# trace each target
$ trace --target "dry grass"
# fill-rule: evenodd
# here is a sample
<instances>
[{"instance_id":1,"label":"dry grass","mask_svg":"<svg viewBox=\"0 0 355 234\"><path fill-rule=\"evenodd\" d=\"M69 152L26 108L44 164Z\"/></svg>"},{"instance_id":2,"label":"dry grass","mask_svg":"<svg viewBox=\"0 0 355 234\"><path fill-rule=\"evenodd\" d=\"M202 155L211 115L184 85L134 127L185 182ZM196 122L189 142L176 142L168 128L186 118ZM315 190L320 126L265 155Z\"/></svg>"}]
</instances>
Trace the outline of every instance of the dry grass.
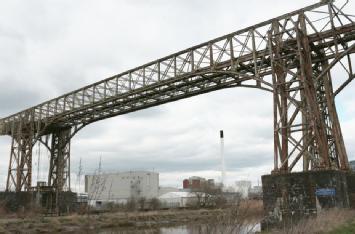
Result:
<instances>
[{"instance_id":1,"label":"dry grass","mask_svg":"<svg viewBox=\"0 0 355 234\"><path fill-rule=\"evenodd\" d=\"M239 208L246 216L246 218L252 218L259 219L263 217L263 202L260 200L245 200L240 202Z\"/></svg>"},{"instance_id":2,"label":"dry grass","mask_svg":"<svg viewBox=\"0 0 355 234\"><path fill-rule=\"evenodd\" d=\"M0 224L0 233L6 233L6 228L2 225L4 224Z\"/></svg>"},{"instance_id":3,"label":"dry grass","mask_svg":"<svg viewBox=\"0 0 355 234\"><path fill-rule=\"evenodd\" d=\"M240 228L251 220L259 220L262 214L262 203L259 201L253 201L249 202L243 201L232 207L221 209L178 210L168 210L141 212L128 212L106 213L91 215L73 215L61 217L43 217L39 216L33 217L32 215L9 219L0 219L0 234L2 228L15 232L25 230L29 233L48 232L51 230L55 232L66 232L69 230L76 232L92 232L96 230L111 228L122 230L139 230L139 233L148 233L143 230L153 233L161 227L175 225L196 225L201 224L204 229L208 233L238 233L234 231ZM215 232L213 228L217 222L229 227L233 232L227 231L221 232L220 228ZM206 225L206 223L215 223L212 226ZM204 231L198 233L207 233Z\"/></svg>"},{"instance_id":4,"label":"dry grass","mask_svg":"<svg viewBox=\"0 0 355 234\"><path fill-rule=\"evenodd\" d=\"M281 230L275 230L271 233L282 234L310 234L323 233L327 233L340 226L346 223L355 218L355 210L345 209L333 209L321 212L315 217L302 220L292 227L286 227Z\"/></svg>"},{"instance_id":5,"label":"dry grass","mask_svg":"<svg viewBox=\"0 0 355 234\"><path fill-rule=\"evenodd\" d=\"M253 233L254 228L258 225L262 216L263 210L262 201L250 201L246 200L238 203L229 207L219 214L214 217L209 223L203 223L200 225L195 225L189 229L192 234L202 234L206 233L213 234L228 234L249 233Z\"/></svg>"},{"instance_id":6,"label":"dry grass","mask_svg":"<svg viewBox=\"0 0 355 234\"><path fill-rule=\"evenodd\" d=\"M6 217L8 214L7 210L5 209L5 205L4 201L0 201L0 217Z\"/></svg>"}]
</instances>

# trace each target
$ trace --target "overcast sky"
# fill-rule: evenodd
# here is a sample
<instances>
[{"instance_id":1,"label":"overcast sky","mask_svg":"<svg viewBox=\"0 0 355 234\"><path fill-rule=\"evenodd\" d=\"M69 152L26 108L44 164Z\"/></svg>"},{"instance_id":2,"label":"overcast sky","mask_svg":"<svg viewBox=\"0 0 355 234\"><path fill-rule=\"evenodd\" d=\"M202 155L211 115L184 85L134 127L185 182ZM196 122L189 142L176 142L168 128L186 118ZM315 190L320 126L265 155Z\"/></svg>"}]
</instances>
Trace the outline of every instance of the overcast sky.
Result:
<instances>
[{"instance_id":1,"label":"overcast sky","mask_svg":"<svg viewBox=\"0 0 355 234\"><path fill-rule=\"evenodd\" d=\"M0 118L80 87L205 41L316 2L309 0L288 1L280 0L184 0L120 0L84 1L58 0L28 1L10 0L0 2ZM272 95L263 91L237 88L218 91L91 124L78 133L72 141L71 166L73 173L77 172L79 159L82 158L84 173L92 173L97 166L101 156L103 169L110 172L141 169L159 171L161 184L181 187L183 178L195 175L219 180L219 129L225 129L225 152L228 184L240 179L251 179L255 184L262 174L267 174L272 170L273 160ZM337 102L346 143L350 160L355 158L354 138L355 126L354 85L350 85L338 98ZM0 139L0 187L4 188L7 172L10 148L10 138L3 135ZM40 167L39 180L46 180L48 165L44 163ZM38 150L34 149L34 180L36 180ZM42 162L46 162L48 155L42 148L40 155ZM75 185L74 175L72 179Z\"/></svg>"}]
</instances>

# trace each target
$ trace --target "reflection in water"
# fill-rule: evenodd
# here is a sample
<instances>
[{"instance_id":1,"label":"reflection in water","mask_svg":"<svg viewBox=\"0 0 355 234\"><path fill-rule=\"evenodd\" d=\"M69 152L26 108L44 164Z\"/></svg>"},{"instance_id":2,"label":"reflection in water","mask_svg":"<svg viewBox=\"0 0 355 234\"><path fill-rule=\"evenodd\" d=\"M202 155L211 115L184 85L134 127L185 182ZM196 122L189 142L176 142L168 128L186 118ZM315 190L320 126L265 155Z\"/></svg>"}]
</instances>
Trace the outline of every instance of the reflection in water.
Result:
<instances>
[{"instance_id":1,"label":"reflection in water","mask_svg":"<svg viewBox=\"0 0 355 234\"><path fill-rule=\"evenodd\" d=\"M254 233L260 231L260 224L252 225L248 225L241 227L226 227L204 224L198 224L194 225L186 225L170 227L151 228L145 229L127 229L117 228L104 230L99 232L101 234L202 234L209 233L213 234L217 233L236 234L245 234Z\"/></svg>"}]
</instances>

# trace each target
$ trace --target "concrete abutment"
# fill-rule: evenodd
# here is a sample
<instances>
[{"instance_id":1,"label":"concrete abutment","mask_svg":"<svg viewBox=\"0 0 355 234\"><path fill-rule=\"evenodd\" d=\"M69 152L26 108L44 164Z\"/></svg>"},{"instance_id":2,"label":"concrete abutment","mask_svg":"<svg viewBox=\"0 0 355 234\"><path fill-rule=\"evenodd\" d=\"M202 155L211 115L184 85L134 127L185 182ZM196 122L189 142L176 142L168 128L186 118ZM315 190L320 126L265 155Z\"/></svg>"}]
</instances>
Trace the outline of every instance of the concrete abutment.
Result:
<instances>
[{"instance_id":1,"label":"concrete abutment","mask_svg":"<svg viewBox=\"0 0 355 234\"><path fill-rule=\"evenodd\" d=\"M264 207L264 219L261 225L262 230L268 230L275 227L283 227L288 226L300 219L315 215L323 209L334 208L355 208L355 173L336 170L323 170L321 171L313 171L282 174L274 174L262 176L263 199Z\"/></svg>"}]
</instances>

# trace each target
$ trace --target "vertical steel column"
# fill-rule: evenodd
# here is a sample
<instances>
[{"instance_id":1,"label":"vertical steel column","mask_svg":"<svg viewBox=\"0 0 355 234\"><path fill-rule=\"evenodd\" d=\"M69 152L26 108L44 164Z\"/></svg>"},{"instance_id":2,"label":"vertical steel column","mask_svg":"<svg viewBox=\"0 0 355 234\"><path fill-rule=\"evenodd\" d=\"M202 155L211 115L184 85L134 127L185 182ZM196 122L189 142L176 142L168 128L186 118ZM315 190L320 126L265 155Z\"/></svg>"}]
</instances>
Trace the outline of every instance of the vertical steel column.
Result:
<instances>
[{"instance_id":1,"label":"vertical steel column","mask_svg":"<svg viewBox=\"0 0 355 234\"><path fill-rule=\"evenodd\" d=\"M313 69L315 80L316 94L320 112L326 128L326 132L328 148L328 155L330 164L330 168L340 168L338 157L338 153L333 132L334 132L333 123L332 119L330 115L330 109L328 108L329 104L327 96L332 95L331 86L331 82L328 78L330 77L326 74L319 79L317 79L318 76L325 67L326 62L320 63L313 65Z\"/></svg>"},{"instance_id":2,"label":"vertical steel column","mask_svg":"<svg viewBox=\"0 0 355 234\"><path fill-rule=\"evenodd\" d=\"M304 152L302 153L303 165L303 171L308 171L310 168L311 159L311 155L314 155L314 143L312 134L308 124L310 120L307 111L303 111L305 112L302 112L302 134L303 138L302 143L304 148ZM301 107L303 110L307 110L307 104L305 96L304 89L300 90L301 100ZM300 73L300 69L298 69L298 73Z\"/></svg>"},{"instance_id":3,"label":"vertical steel column","mask_svg":"<svg viewBox=\"0 0 355 234\"><path fill-rule=\"evenodd\" d=\"M65 129L61 129L53 133L52 132L51 154L49 172L48 181L48 185L53 188L55 197L50 205L49 210L54 209L58 215L60 214L61 196L62 191L70 191L70 146L71 132L71 128L67 128Z\"/></svg>"},{"instance_id":4,"label":"vertical steel column","mask_svg":"<svg viewBox=\"0 0 355 234\"><path fill-rule=\"evenodd\" d=\"M320 110L319 101L319 97L317 97L317 87L314 80L312 63L310 46L307 34L305 19L304 14L300 12L299 19L299 28L297 28L297 42L299 61L300 79L303 85L304 98L307 104L306 112L308 113L309 119L308 123L313 135L315 140L314 142L315 150L314 154L318 157L319 161L319 165L314 165L312 169L316 169L314 166L318 168L329 169L330 167L330 159L328 153L328 144L325 120ZM304 147L308 147L305 144Z\"/></svg>"},{"instance_id":5,"label":"vertical steel column","mask_svg":"<svg viewBox=\"0 0 355 234\"><path fill-rule=\"evenodd\" d=\"M32 153L34 134L34 126L32 116L29 111L16 125L14 124L11 131L12 139L10 158L7 181L6 186L6 191L10 191L13 190L17 192L24 190L27 191L31 188L32 178Z\"/></svg>"},{"instance_id":6,"label":"vertical steel column","mask_svg":"<svg viewBox=\"0 0 355 234\"><path fill-rule=\"evenodd\" d=\"M274 166L277 167L279 157L280 158L281 168L277 169L284 172L288 172L288 138L289 134L288 123L288 99L287 86L285 81L286 75L286 61L282 58L281 54L282 50L282 35L279 28L279 22L275 20L272 24L272 34L269 38L270 42L272 58L271 59L272 73L274 88L273 103L274 101L274 152L275 156L274 157L276 161Z\"/></svg>"},{"instance_id":7,"label":"vertical steel column","mask_svg":"<svg viewBox=\"0 0 355 234\"><path fill-rule=\"evenodd\" d=\"M310 114L308 122L314 121L319 121L317 125L313 125L313 130L315 141L310 149L317 147L316 151L314 154L319 156L320 164L312 163L312 169L322 168L329 169L337 169L348 170L349 168L348 160L344 142L334 100L333 89L330 71L323 73L329 66L328 62L325 58L319 63L315 63L313 67L310 65L311 61L310 48L309 49L310 44L308 40L306 25L304 14L300 14L299 19L298 43L300 54L301 73L307 74L306 78L312 77L314 88L312 91L318 105L311 104L309 111ZM312 97L307 95L307 88L310 88L305 84L304 95L305 93L308 103L312 103ZM323 58L326 56L323 50L317 50L317 56ZM308 65L303 62L308 61ZM311 75L311 68L313 73Z\"/></svg>"},{"instance_id":8,"label":"vertical steel column","mask_svg":"<svg viewBox=\"0 0 355 234\"><path fill-rule=\"evenodd\" d=\"M70 190L70 146L71 128L67 129L63 129L52 134L51 154L49 172L48 181L48 185L53 187L57 191L61 192L62 191L66 191Z\"/></svg>"},{"instance_id":9,"label":"vertical steel column","mask_svg":"<svg viewBox=\"0 0 355 234\"><path fill-rule=\"evenodd\" d=\"M325 73L323 76L319 77L318 76L323 70L327 69L329 65L328 61L324 61L318 67L318 69L315 69L317 73L317 77L319 78L318 82L322 85L317 89L321 91L323 95L321 101L323 109L322 110L327 128L328 148L332 168L337 168L343 170L348 170L349 166L347 154L343 138L339 120L334 100L332 81L330 72Z\"/></svg>"}]
</instances>

